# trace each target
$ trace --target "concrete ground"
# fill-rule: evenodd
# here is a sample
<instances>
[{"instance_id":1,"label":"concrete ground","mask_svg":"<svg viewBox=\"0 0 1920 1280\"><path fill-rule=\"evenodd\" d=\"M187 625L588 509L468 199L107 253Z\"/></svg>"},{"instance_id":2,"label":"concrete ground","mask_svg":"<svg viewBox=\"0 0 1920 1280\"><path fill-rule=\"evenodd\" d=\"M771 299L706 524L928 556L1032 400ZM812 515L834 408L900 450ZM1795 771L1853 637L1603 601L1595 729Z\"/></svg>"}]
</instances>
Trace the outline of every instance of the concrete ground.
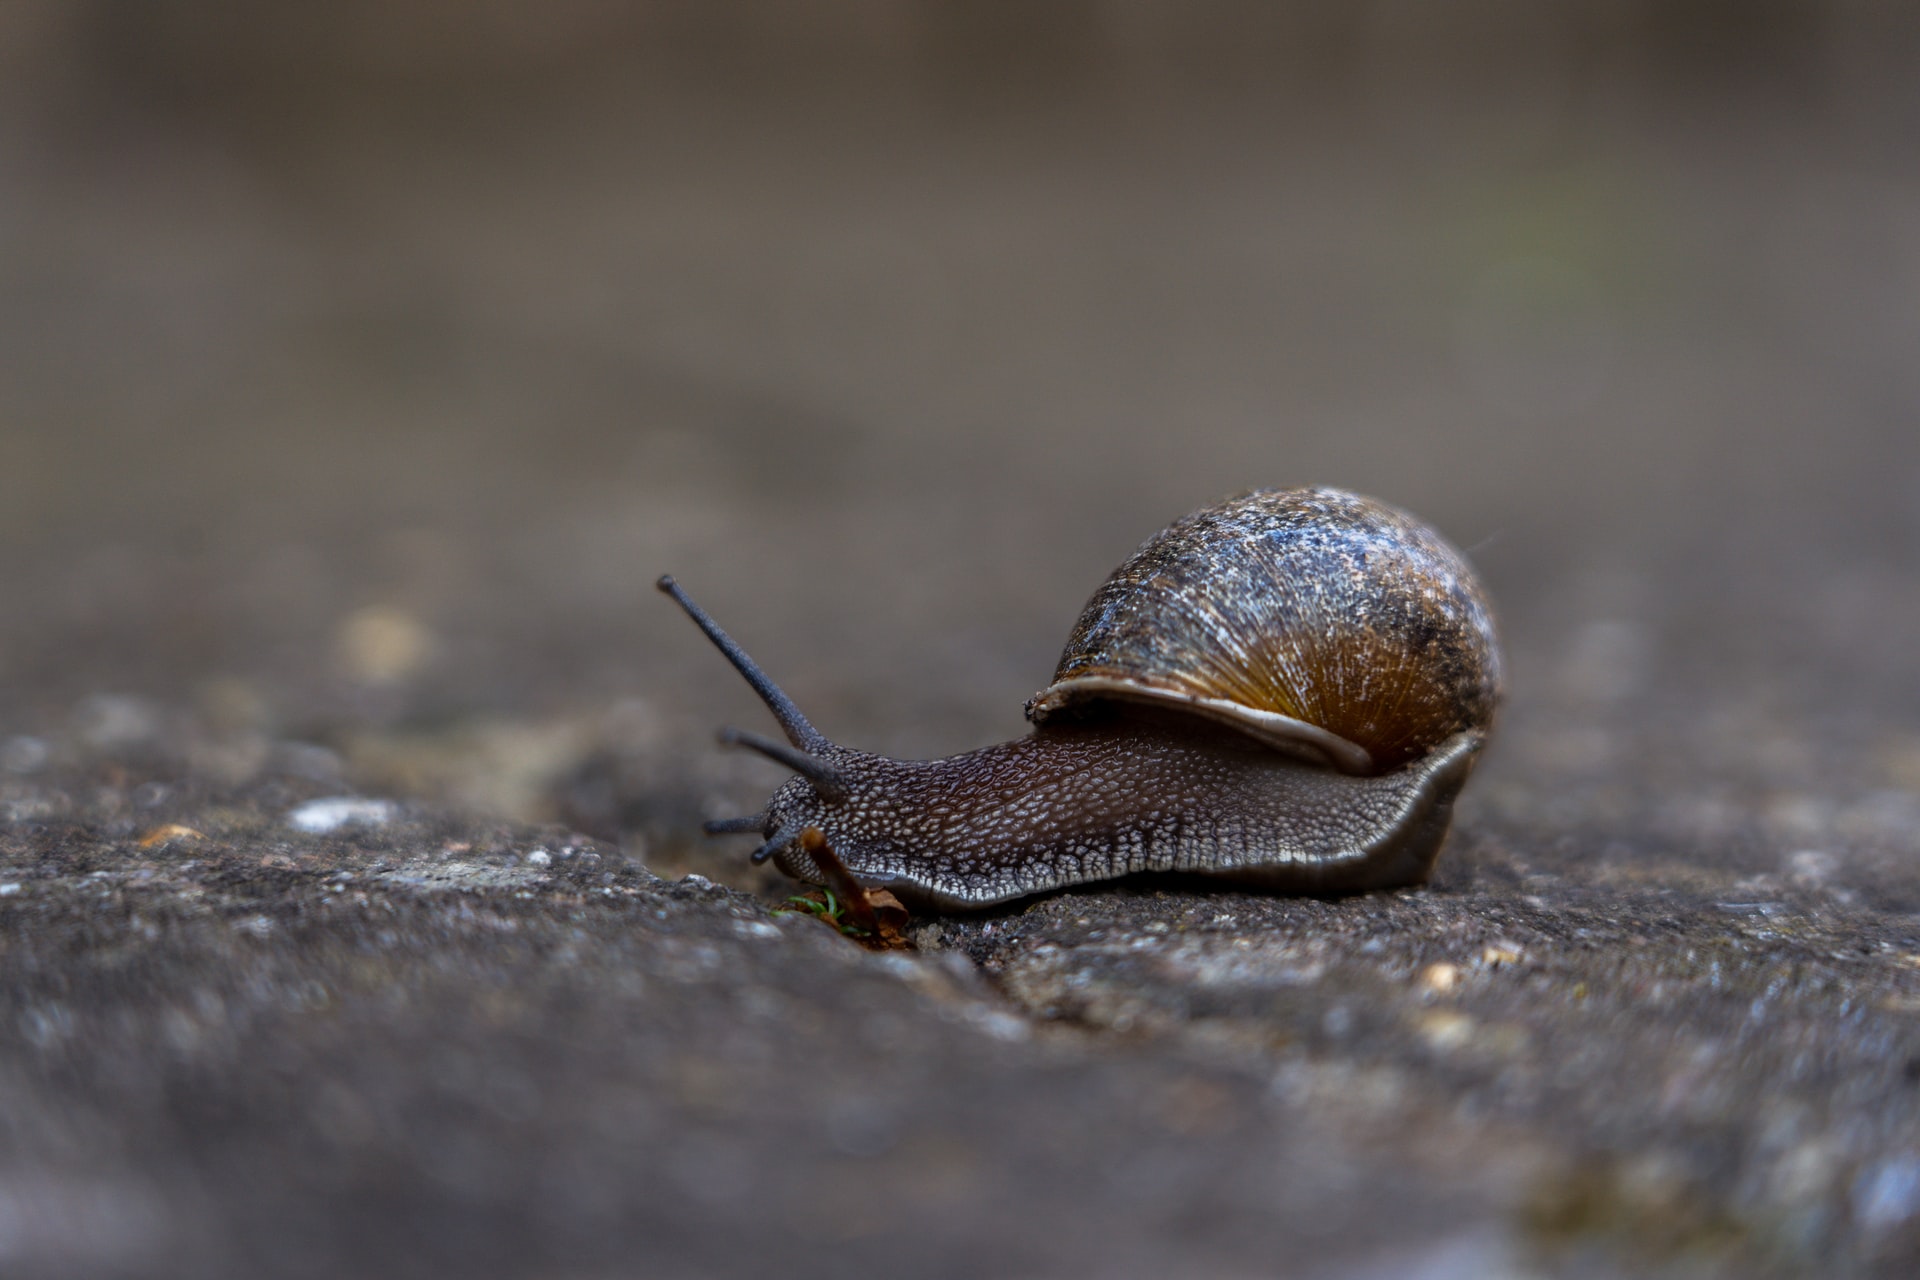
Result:
<instances>
[{"instance_id":1,"label":"concrete ground","mask_svg":"<svg viewBox=\"0 0 1920 1280\"><path fill-rule=\"evenodd\" d=\"M0 146L0 1266L16 1276L823 1274L1400 1277L1908 1275L1920 1261L1920 215L1909 88L1841 62L1720 80L1582 66L1540 82L1217 84L1154 92L845 89L607 73L402 94L407 72L320 87L84 46L107 72L12 76ZM1313 481L1370 491L1428 517L1476 560L1499 610L1512 680L1500 723L1431 886L1327 901L1130 882L909 925L912 950L873 954L777 904L791 890L698 822L757 808L781 771L714 745L720 723L767 731L766 713L650 583L671 569L841 742L926 757L1014 735L1083 600L1136 543L1179 513L1242 487Z\"/></svg>"}]
</instances>

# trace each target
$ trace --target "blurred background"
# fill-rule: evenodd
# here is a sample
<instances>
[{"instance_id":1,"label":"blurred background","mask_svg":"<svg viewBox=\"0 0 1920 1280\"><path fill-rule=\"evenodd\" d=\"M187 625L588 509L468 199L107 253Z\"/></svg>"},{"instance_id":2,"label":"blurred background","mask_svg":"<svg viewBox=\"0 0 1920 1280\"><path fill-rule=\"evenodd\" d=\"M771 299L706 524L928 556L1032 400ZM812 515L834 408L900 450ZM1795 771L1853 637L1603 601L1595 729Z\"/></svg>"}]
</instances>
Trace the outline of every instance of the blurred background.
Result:
<instances>
[{"instance_id":1,"label":"blurred background","mask_svg":"<svg viewBox=\"0 0 1920 1280\"><path fill-rule=\"evenodd\" d=\"M650 584L674 571L836 737L892 753L939 754L1015 733L1084 598L1133 545L1187 509L1245 487L1327 482L1379 495L1429 518L1482 566L1513 649L1509 726L1482 804L1537 817L1548 793L1594 795L1622 760L1683 770L1694 791L1715 785L1714 749L1797 752L1841 787L1918 787L1920 488L1920 12L1872 0L1498 2L1167 0L761 0L358 0L294 7L203 1L15 0L0 8L0 719L7 770L29 774L68 737L130 753L178 739L204 786L243 786L274 768L639 841L671 865L696 818L758 802L772 768L708 749L715 723L767 727L751 696ZM1820 736L1869 746L1870 769L1814 744Z\"/></svg>"}]
</instances>

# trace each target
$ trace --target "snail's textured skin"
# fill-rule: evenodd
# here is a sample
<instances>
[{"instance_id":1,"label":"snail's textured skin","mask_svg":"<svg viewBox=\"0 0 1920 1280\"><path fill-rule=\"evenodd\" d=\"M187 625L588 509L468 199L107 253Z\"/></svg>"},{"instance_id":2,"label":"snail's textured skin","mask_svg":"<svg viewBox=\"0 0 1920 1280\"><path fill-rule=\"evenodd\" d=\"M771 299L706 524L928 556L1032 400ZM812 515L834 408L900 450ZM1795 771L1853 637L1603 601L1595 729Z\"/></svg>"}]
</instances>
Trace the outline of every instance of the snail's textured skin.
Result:
<instances>
[{"instance_id":1,"label":"snail's textured skin","mask_svg":"<svg viewBox=\"0 0 1920 1280\"><path fill-rule=\"evenodd\" d=\"M1028 716L1039 724L1082 697L1160 696L1266 712L1310 725L1366 750L1373 771L1396 768L1465 729L1487 726L1498 697L1501 673L1490 614L1470 570L1456 551L1425 526L1386 504L1339 490L1312 488L1253 492L1185 516L1144 544L1090 599L1068 639L1052 684L1028 703Z\"/></svg>"},{"instance_id":2,"label":"snail's textured skin","mask_svg":"<svg viewBox=\"0 0 1920 1280\"><path fill-rule=\"evenodd\" d=\"M1482 740L1465 732L1416 764L1381 778L1354 777L1269 750L1255 740L1180 716L1148 711L1128 724L1151 732L1114 732L1115 724L1074 724L938 761L903 761L843 750L831 758L849 784L845 802L825 802L803 778L784 784L769 804L768 834L795 820L820 827L843 864L868 886L888 888L910 903L953 909L977 908L1043 891L1141 872L1173 872L1221 877L1290 892L1348 892L1424 881L1447 830L1452 798L1470 770ZM797 844L774 856L776 865L798 879L822 884L826 879Z\"/></svg>"},{"instance_id":3,"label":"snail's textured skin","mask_svg":"<svg viewBox=\"0 0 1920 1280\"><path fill-rule=\"evenodd\" d=\"M729 739L785 762L801 774L778 789L761 815L709 824L710 832L758 830L766 840L757 854L796 878L826 884L836 877L806 852L802 836L816 827L845 873L922 905L973 909L1043 891L1146 871L1200 874L1297 892L1346 892L1423 882L1448 830L1453 803L1485 742L1499 694L1500 661L1489 612L1465 560L1426 526L1375 500L1327 488L1250 492L1186 516L1143 545L1093 596L1070 637L1053 683L1029 702L1030 736L935 762L898 761L849 750L829 741L669 577L661 582L761 694L793 746L731 731Z\"/></svg>"}]
</instances>

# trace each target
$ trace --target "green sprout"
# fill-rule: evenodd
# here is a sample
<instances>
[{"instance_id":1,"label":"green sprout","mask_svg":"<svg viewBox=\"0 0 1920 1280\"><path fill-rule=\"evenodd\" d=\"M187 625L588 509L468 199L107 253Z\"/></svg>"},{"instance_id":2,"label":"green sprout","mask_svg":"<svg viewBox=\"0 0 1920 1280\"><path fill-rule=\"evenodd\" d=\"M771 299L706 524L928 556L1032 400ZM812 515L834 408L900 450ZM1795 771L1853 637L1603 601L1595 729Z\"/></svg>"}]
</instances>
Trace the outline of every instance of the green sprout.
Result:
<instances>
[{"instance_id":1,"label":"green sprout","mask_svg":"<svg viewBox=\"0 0 1920 1280\"><path fill-rule=\"evenodd\" d=\"M824 902L802 895L789 896L779 907L772 908L771 914L778 916L808 914L824 921L849 938L859 938L869 936L870 931L844 919L846 909L829 887L816 890L824 896Z\"/></svg>"}]
</instances>

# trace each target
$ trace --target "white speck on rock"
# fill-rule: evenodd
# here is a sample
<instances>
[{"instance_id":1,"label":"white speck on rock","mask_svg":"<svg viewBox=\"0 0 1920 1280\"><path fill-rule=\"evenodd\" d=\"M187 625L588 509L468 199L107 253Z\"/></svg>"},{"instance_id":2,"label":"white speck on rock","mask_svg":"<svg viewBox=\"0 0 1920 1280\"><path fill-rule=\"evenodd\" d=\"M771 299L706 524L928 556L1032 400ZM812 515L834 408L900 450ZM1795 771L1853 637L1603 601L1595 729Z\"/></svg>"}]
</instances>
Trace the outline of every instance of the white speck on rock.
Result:
<instances>
[{"instance_id":1,"label":"white speck on rock","mask_svg":"<svg viewBox=\"0 0 1920 1280\"><path fill-rule=\"evenodd\" d=\"M1884 1230L1898 1226L1920 1213L1920 1157L1902 1156L1884 1161L1862 1173L1854 1185L1855 1217L1869 1230Z\"/></svg>"},{"instance_id":2,"label":"white speck on rock","mask_svg":"<svg viewBox=\"0 0 1920 1280\"><path fill-rule=\"evenodd\" d=\"M296 830L311 834L326 834L348 826L381 826L394 819L398 808L392 801L351 797L328 797L311 801L297 807L287 815L287 824Z\"/></svg>"},{"instance_id":3,"label":"white speck on rock","mask_svg":"<svg viewBox=\"0 0 1920 1280\"><path fill-rule=\"evenodd\" d=\"M477 861L437 858L413 858L373 874L372 879L380 882L404 885L418 889L485 892L497 890L511 890L545 883L546 877L533 869L518 865L496 865Z\"/></svg>"},{"instance_id":4,"label":"white speck on rock","mask_svg":"<svg viewBox=\"0 0 1920 1280\"><path fill-rule=\"evenodd\" d=\"M11 896L19 893L23 885L19 882L7 882L0 885L0 896Z\"/></svg>"},{"instance_id":5,"label":"white speck on rock","mask_svg":"<svg viewBox=\"0 0 1920 1280\"><path fill-rule=\"evenodd\" d=\"M1818 887L1831 879L1837 866L1837 860L1832 854L1822 850L1804 849L1791 854L1787 860L1788 878L1796 885L1805 888Z\"/></svg>"},{"instance_id":6,"label":"white speck on rock","mask_svg":"<svg viewBox=\"0 0 1920 1280\"><path fill-rule=\"evenodd\" d=\"M1453 1012L1433 1012L1420 1019L1417 1029L1422 1037L1432 1049L1442 1052L1449 1052L1465 1047L1473 1041L1477 1026L1471 1017Z\"/></svg>"},{"instance_id":7,"label":"white speck on rock","mask_svg":"<svg viewBox=\"0 0 1920 1280\"><path fill-rule=\"evenodd\" d=\"M526 861L533 866L545 867L551 864L552 858L548 851L544 848L536 847L526 855Z\"/></svg>"},{"instance_id":8,"label":"white speck on rock","mask_svg":"<svg viewBox=\"0 0 1920 1280\"><path fill-rule=\"evenodd\" d=\"M1031 1037L1031 1028L1025 1020L1011 1013L985 1006L971 1006L962 1013L963 1020L977 1030L995 1039L1011 1043L1023 1042Z\"/></svg>"}]
</instances>

